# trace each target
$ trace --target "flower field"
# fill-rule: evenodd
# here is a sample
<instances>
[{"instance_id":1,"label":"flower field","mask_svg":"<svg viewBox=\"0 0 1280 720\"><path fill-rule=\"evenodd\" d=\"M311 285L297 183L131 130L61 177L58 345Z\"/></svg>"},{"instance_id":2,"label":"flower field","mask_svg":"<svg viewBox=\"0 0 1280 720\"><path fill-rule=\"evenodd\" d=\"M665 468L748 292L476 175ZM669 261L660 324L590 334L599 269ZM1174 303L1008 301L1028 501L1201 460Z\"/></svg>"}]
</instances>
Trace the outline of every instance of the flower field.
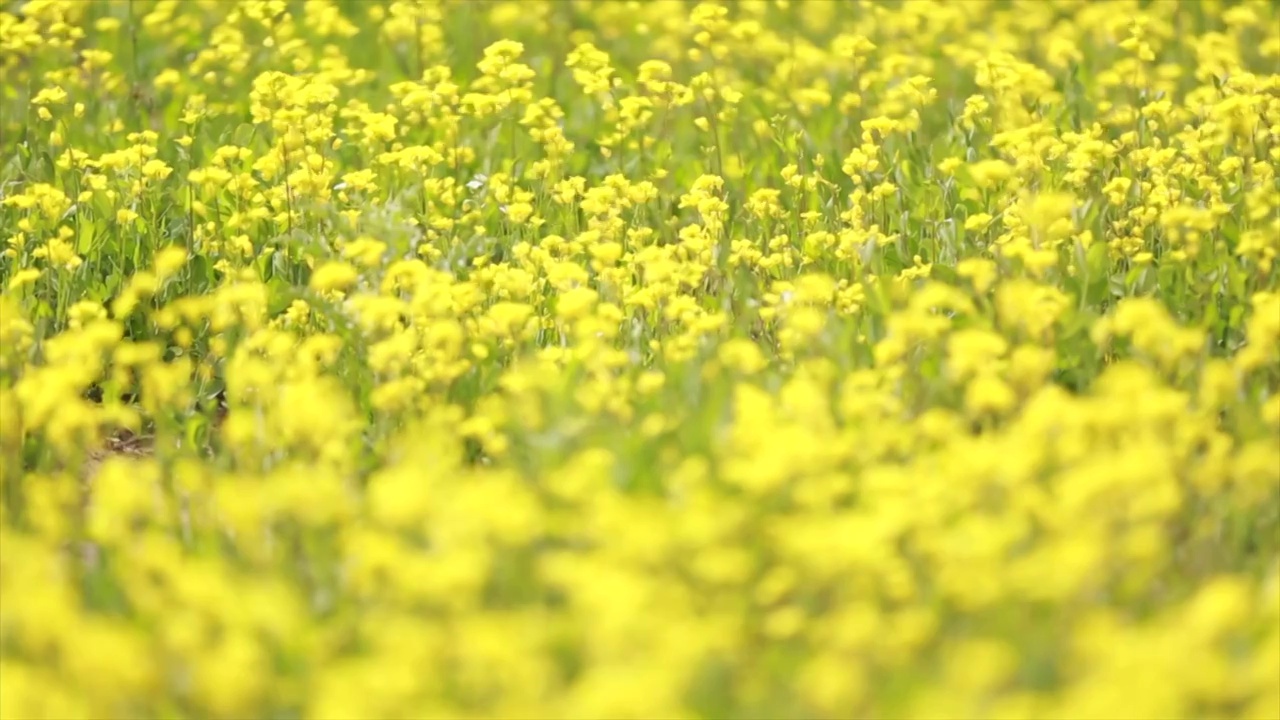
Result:
<instances>
[{"instance_id":1,"label":"flower field","mask_svg":"<svg viewBox=\"0 0 1280 720\"><path fill-rule=\"evenodd\" d=\"M1056 718L1067 719L1280 718L1280 6L1273 2L903 1L264 0L10 0L0 3L0 718L717 718Z\"/></svg>"}]
</instances>

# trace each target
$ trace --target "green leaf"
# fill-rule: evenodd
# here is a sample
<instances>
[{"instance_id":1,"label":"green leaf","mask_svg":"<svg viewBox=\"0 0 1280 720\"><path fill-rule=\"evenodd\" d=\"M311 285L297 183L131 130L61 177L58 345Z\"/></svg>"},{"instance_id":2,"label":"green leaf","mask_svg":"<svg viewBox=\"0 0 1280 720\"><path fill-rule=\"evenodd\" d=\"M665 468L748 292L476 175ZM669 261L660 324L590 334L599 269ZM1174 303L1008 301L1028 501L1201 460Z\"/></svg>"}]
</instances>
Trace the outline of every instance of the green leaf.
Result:
<instances>
[{"instance_id":1,"label":"green leaf","mask_svg":"<svg viewBox=\"0 0 1280 720\"><path fill-rule=\"evenodd\" d=\"M1095 242L1089 248L1086 254L1086 266L1088 270L1090 278L1104 277L1110 272L1110 264L1109 249L1105 243L1101 242Z\"/></svg>"},{"instance_id":2,"label":"green leaf","mask_svg":"<svg viewBox=\"0 0 1280 720\"><path fill-rule=\"evenodd\" d=\"M231 144L243 147L247 147L252 141L256 134L257 129L255 125L248 123L241 123L235 129L232 134Z\"/></svg>"},{"instance_id":3,"label":"green leaf","mask_svg":"<svg viewBox=\"0 0 1280 720\"><path fill-rule=\"evenodd\" d=\"M276 274L266 281L268 293L268 315L274 316L282 312L298 297L298 293L282 274Z\"/></svg>"},{"instance_id":4,"label":"green leaf","mask_svg":"<svg viewBox=\"0 0 1280 720\"><path fill-rule=\"evenodd\" d=\"M205 444L206 429L209 424L206 418L202 415L194 414L185 423L184 434L188 447L198 448Z\"/></svg>"},{"instance_id":5,"label":"green leaf","mask_svg":"<svg viewBox=\"0 0 1280 720\"><path fill-rule=\"evenodd\" d=\"M76 252L83 256L89 254L94 245L94 241L97 235L97 225L96 221L87 218L81 221L78 235L76 241Z\"/></svg>"}]
</instances>

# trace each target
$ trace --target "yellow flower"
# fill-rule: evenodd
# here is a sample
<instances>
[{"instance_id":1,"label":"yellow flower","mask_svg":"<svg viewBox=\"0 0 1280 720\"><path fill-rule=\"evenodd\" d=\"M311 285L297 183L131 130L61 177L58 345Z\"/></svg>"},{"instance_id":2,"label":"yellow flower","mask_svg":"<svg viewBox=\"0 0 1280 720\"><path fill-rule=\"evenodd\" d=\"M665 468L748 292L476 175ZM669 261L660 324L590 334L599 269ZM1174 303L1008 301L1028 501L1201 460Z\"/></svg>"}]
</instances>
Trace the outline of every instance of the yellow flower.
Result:
<instances>
[{"instance_id":1,"label":"yellow flower","mask_svg":"<svg viewBox=\"0 0 1280 720\"><path fill-rule=\"evenodd\" d=\"M32 284L39 279L41 275L41 271L36 268L25 268L13 274L10 279L7 287L9 291L17 290L26 285Z\"/></svg>"},{"instance_id":2,"label":"yellow flower","mask_svg":"<svg viewBox=\"0 0 1280 720\"><path fill-rule=\"evenodd\" d=\"M342 291L350 288L356 283L358 276L357 270L348 264L340 262L327 262L319 267L313 272L309 282L309 288L321 292Z\"/></svg>"}]
</instances>

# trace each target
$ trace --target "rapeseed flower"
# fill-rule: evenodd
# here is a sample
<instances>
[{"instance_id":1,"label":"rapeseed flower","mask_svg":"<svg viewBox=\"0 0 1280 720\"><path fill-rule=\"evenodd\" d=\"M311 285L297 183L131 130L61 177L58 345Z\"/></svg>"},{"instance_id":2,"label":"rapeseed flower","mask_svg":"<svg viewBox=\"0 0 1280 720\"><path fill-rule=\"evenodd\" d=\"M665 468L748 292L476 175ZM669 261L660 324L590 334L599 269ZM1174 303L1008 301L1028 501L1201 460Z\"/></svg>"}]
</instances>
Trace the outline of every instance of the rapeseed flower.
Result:
<instances>
[{"instance_id":1,"label":"rapeseed flower","mask_svg":"<svg viewBox=\"0 0 1280 720\"><path fill-rule=\"evenodd\" d=\"M13 137L0 169L0 717L770 717L1280 717L1280 278L1275 164L1280 160L1280 23L1273 3L954 3L648 2L342 3L21 0L0 12L0 137Z\"/></svg>"}]
</instances>

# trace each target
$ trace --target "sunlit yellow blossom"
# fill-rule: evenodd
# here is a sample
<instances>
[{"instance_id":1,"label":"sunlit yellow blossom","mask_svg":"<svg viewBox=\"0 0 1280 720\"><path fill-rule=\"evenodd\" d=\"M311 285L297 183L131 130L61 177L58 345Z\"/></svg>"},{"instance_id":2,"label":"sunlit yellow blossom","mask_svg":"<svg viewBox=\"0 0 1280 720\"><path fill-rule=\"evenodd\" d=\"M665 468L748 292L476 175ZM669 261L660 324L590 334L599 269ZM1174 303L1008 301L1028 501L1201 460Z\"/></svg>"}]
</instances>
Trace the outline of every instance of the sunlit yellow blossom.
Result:
<instances>
[{"instance_id":1,"label":"sunlit yellow blossom","mask_svg":"<svg viewBox=\"0 0 1280 720\"><path fill-rule=\"evenodd\" d=\"M24 0L0 9L0 238L0 718L749 717L1280 718L1280 82L1280 13L1271 2L976 2L260 0Z\"/></svg>"}]
</instances>

